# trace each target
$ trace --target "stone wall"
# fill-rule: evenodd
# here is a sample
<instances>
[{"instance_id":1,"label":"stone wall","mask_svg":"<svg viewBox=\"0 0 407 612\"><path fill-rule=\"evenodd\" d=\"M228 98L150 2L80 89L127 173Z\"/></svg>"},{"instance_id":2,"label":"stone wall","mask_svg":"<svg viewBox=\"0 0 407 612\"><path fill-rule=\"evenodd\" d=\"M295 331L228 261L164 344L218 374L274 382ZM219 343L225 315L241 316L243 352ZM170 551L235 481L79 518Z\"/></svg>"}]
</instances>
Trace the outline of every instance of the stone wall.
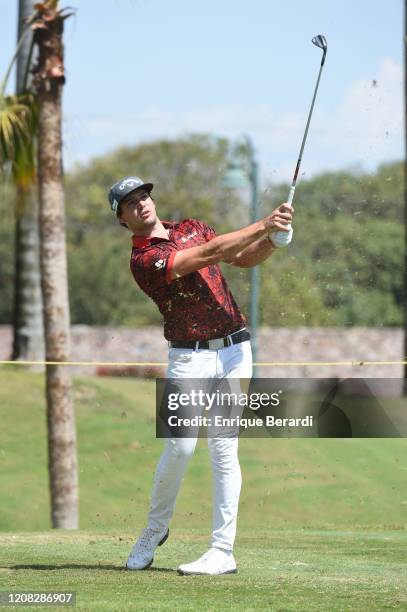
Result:
<instances>
[{"instance_id":1,"label":"stone wall","mask_svg":"<svg viewBox=\"0 0 407 612\"><path fill-rule=\"evenodd\" d=\"M258 362L265 363L294 364L316 362L355 362L355 365L263 365L258 368L257 375L267 377L370 377L395 378L403 376L403 365L367 365L362 363L368 361L403 361L403 330L394 328L304 328L264 328L260 330ZM72 328L72 346L71 361L110 362L156 362L165 363L167 359L167 346L160 327L129 328L93 327L75 324ZM12 331L10 326L0 326L0 360L9 359L11 353ZM98 366L77 366L73 368L75 373L97 374ZM161 366L161 371L165 372L165 366Z\"/></svg>"}]
</instances>

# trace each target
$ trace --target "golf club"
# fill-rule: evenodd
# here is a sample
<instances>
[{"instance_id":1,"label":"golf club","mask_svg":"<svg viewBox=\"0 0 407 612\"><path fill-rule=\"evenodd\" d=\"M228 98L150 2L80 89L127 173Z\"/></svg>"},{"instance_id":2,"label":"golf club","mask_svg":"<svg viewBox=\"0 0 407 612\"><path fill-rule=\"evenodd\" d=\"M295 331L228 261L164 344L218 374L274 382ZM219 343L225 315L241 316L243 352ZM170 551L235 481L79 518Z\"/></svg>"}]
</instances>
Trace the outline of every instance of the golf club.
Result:
<instances>
[{"instance_id":1,"label":"golf club","mask_svg":"<svg viewBox=\"0 0 407 612\"><path fill-rule=\"evenodd\" d=\"M287 201L288 204L292 204L294 196L295 190L303 153L311 119L319 84L323 66L324 66L327 49L327 42L325 36L319 34L312 39L312 43L323 50L323 54L316 84L308 117L299 155L294 174L289 193ZM276 239L283 239L285 232L276 232Z\"/></svg>"}]
</instances>

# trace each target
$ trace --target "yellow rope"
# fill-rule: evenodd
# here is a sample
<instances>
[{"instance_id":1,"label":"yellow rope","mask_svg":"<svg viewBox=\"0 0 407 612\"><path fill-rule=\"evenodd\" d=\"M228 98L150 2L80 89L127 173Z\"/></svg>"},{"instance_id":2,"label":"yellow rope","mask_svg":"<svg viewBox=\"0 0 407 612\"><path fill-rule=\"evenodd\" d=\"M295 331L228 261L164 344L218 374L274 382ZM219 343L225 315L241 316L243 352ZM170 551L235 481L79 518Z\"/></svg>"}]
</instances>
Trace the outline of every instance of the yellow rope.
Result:
<instances>
[{"instance_id":1,"label":"yellow rope","mask_svg":"<svg viewBox=\"0 0 407 612\"><path fill-rule=\"evenodd\" d=\"M168 362L99 362L77 361L67 361L63 362L57 361L48 361L0 360L0 365L19 365L23 366L27 365L55 365L78 366L107 366L112 367L151 366L167 366ZM369 361L360 360L356 361L349 361L327 362L322 361L306 362L257 362L252 365L259 366L273 366L277 367L306 366L312 367L327 366L360 366L383 365L407 365L407 361Z\"/></svg>"},{"instance_id":2,"label":"yellow rope","mask_svg":"<svg viewBox=\"0 0 407 612\"><path fill-rule=\"evenodd\" d=\"M164 366L169 365L165 362L103 362L69 361L65 362L55 361L26 361L20 360L14 361L0 360L0 365L7 365L11 364L18 365L58 365L81 366Z\"/></svg>"}]
</instances>

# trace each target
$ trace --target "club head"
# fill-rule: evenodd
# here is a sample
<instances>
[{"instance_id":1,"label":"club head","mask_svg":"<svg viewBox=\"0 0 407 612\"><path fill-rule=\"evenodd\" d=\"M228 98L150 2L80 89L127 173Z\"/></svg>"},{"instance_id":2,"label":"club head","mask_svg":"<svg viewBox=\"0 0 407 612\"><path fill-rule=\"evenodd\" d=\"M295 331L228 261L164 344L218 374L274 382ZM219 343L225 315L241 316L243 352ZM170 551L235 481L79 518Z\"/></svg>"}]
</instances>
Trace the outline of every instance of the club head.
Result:
<instances>
[{"instance_id":1,"label":"club head","mask_svg":"<svg viewBox=\"0 0 407 612\"><path fill-rule=\"evenodd\" d=\"M317 35L312 39L312 43L318 47L322 49L323 49L324 53L326 52L327 48L327 42L325 36L321 35Z\"/></svg>"}]
</instances>

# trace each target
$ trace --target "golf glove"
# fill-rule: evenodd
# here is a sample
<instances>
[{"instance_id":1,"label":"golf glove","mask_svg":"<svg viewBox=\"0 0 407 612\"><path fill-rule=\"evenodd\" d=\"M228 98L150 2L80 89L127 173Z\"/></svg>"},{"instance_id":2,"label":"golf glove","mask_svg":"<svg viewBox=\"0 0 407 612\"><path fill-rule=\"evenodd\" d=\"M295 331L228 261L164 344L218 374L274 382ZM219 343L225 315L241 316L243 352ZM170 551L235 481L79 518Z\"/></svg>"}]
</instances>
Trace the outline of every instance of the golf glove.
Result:
<instances>
[{"instance_id":1,"label":"golf glove","mask_svg":"<svg viewBox=\"0 0 407 612\"><path fill-rule=\"evenodd\" d=\"M292 226L288 232L281 231L275 232L268 234L269 239L275 247L279 248L288 246L291 243L293 235L293 230Z\"/></svg>"}]
</instances>

